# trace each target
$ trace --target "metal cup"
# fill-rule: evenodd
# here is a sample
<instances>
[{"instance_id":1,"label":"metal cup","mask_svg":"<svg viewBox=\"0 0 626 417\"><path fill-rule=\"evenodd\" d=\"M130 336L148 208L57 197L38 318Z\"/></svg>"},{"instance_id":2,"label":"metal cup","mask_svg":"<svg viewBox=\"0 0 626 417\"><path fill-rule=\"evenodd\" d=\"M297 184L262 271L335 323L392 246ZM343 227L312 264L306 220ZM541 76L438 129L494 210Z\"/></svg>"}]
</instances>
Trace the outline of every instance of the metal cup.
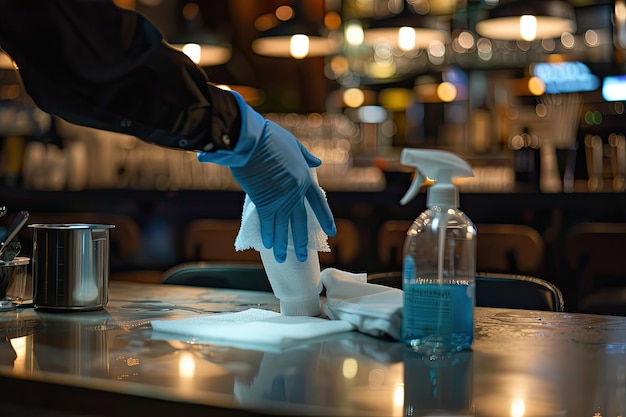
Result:
<instances>
[{"instance_id":1,"label":"metal cup","mask_svg":"<svg viewBox=\"0 0 626 417\"><path fill-rule=\"evenodd\" d=\"M35 309L55 311L82 311L103 309L108 301L108 284L110 264L110 248L109 231L115 225L89 224L76 223L72 224L34 224L27 226L33 228L33 274L34 292L33 301Z\"/></svg>"}]
</instances>

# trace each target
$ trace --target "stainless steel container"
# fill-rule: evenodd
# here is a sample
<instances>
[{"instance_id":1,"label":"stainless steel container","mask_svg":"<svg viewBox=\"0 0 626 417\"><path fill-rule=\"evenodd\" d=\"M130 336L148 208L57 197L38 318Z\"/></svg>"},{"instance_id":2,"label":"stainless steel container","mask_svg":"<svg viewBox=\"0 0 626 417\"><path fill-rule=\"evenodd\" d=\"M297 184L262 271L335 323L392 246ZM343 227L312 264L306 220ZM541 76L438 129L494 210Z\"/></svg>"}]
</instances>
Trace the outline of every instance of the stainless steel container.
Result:
<instances>
[{"instance_id":1,"label":"stainless steel container","mask_svg":"<svg viewBox=\"0 0 626 417\"><path fill-rule=\"evenodd\" d=\"M31 275L29 275L28 270L30 262L30 258L26 257L16 257L10 261L0 261L0 299L6 301L10 301L15 304L21 304L25 298L30 298L30 296L26 297L27 281L31 279Z\"/></svg>"},{"instance_id":2,"label":"stainless steel container","mask_svg":"<svg viewBox=\"0 0 626 417\"><path fill-rule=\"evenodd\" d=\"M77 223L73 224L34 224L27 226L33 228L33 253L32 257L33 273L33 300L35 309L55 311L82 311L103 309L108 301L108 284L110 264L110 230L115 225L89 224Z\"/></svg>"}]
</instances>

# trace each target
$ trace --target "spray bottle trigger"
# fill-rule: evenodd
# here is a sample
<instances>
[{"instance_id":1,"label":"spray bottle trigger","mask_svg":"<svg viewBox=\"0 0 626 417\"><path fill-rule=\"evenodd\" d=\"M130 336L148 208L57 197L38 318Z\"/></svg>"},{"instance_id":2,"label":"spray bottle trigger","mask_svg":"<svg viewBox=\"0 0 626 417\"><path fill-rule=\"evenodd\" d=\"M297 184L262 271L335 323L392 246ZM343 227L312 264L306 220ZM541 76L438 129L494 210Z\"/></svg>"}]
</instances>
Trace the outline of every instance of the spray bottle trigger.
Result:
<instances>
[{"instance_id":1,"label":"spray bottle trigger","mask_svg":"<svg viewBox=\"0 0 626 417\"><path fill-rule=\"evenodd\" d=\"M418 171L416 171L415 176L409 188L405 194L400 201L400 205L405 205L415 197L418 193L421 186L425 182L425 177Z\"/></svg>"}]
</instances>

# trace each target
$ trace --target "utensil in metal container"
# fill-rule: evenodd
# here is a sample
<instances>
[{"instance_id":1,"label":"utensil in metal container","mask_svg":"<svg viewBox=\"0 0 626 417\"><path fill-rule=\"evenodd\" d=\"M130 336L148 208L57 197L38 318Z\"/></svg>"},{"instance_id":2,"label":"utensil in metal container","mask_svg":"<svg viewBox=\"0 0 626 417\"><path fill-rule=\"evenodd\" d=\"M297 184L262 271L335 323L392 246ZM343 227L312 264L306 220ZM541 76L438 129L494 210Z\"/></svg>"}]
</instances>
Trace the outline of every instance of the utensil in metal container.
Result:
<instances>
[{"instance_id":1,"label":"utensil in metal container","mask_svg":"<svg viewBox=\"0 0 626 417\"><path fill-rule=\"evenodd\" d=\"M29 212L22 209L17 215L9 229L6 237L0 245L0 258L1 258L9 246L10 242L15 238L23 226L27 221L29 217Z\"/></svg>"},{"instance_id":2,"label":"utensil in metal container","mask_svg":"<svg viewBox=\"0 0 626 417\"><path fill-rule=\"evenodd\" d=\"M31 278L28 272L28 268L30 263L30 258L26 257L16 257L10 261L0 261L0 312L8 305L22 304L26 295L27 280Z\"/></svg>"},{"instance_id":3,"label":"utensil in metal container","mask_svg":"<svg viewBox=\"0 0 626 417\"><path fill-rule=\"evenodd\" d=\"M13 241L6 244L7 248L4 252L0 257L0 261L5 262L10 262L14 260L20 252L21 250L21 243L18 241Z\"/></svg>"},{"instance_id":4,"label":"utensil in metal container","mask_svg":"<svg viewBox=\"0 0 626 417\"><path fill-rule=\"evenodd\" d=\"M33 253L32 257L34 293L33 300L35 309L55 311L79 311L103 309L108 301L108 283L110 263L109 251L110 253L109 234L114 225L74 223L70 224L32 224L27 227L33 228Z\"/></svg>"}]
</instances>

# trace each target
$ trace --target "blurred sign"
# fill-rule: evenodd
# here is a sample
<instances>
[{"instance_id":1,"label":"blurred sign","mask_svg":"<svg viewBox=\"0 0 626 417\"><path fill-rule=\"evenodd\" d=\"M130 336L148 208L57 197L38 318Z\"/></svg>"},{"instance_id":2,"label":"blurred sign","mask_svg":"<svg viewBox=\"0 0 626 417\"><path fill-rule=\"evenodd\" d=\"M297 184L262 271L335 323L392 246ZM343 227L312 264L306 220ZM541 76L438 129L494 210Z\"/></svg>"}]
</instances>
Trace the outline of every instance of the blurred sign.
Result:
<instances>
[{"instance_id":1,"label":"blurred sign","mask_svg":"<svg viewBox=\"0 0 626 417\"><path fill-rule=\"evenodd\" d=\"M613 76L607 76L603 79L602 92L602 97L607 101L622 101L626 100L626 75L615 75Z\"/></svg>"},{"instance_id":2,"label":"blurred sign","mask_svg":"<svg viewBox=\"0 0 626 417\"><path fill-rule=\"evenodd\" d=\"M533 75L541 79L546 86L545 93L550 94L590 91L596 90L600 85L599 79L596 75L592 74L590 69L584 63L575 61L576 62L546 63L535 63L531 69Z\"/></svg>"}]
</instances>

